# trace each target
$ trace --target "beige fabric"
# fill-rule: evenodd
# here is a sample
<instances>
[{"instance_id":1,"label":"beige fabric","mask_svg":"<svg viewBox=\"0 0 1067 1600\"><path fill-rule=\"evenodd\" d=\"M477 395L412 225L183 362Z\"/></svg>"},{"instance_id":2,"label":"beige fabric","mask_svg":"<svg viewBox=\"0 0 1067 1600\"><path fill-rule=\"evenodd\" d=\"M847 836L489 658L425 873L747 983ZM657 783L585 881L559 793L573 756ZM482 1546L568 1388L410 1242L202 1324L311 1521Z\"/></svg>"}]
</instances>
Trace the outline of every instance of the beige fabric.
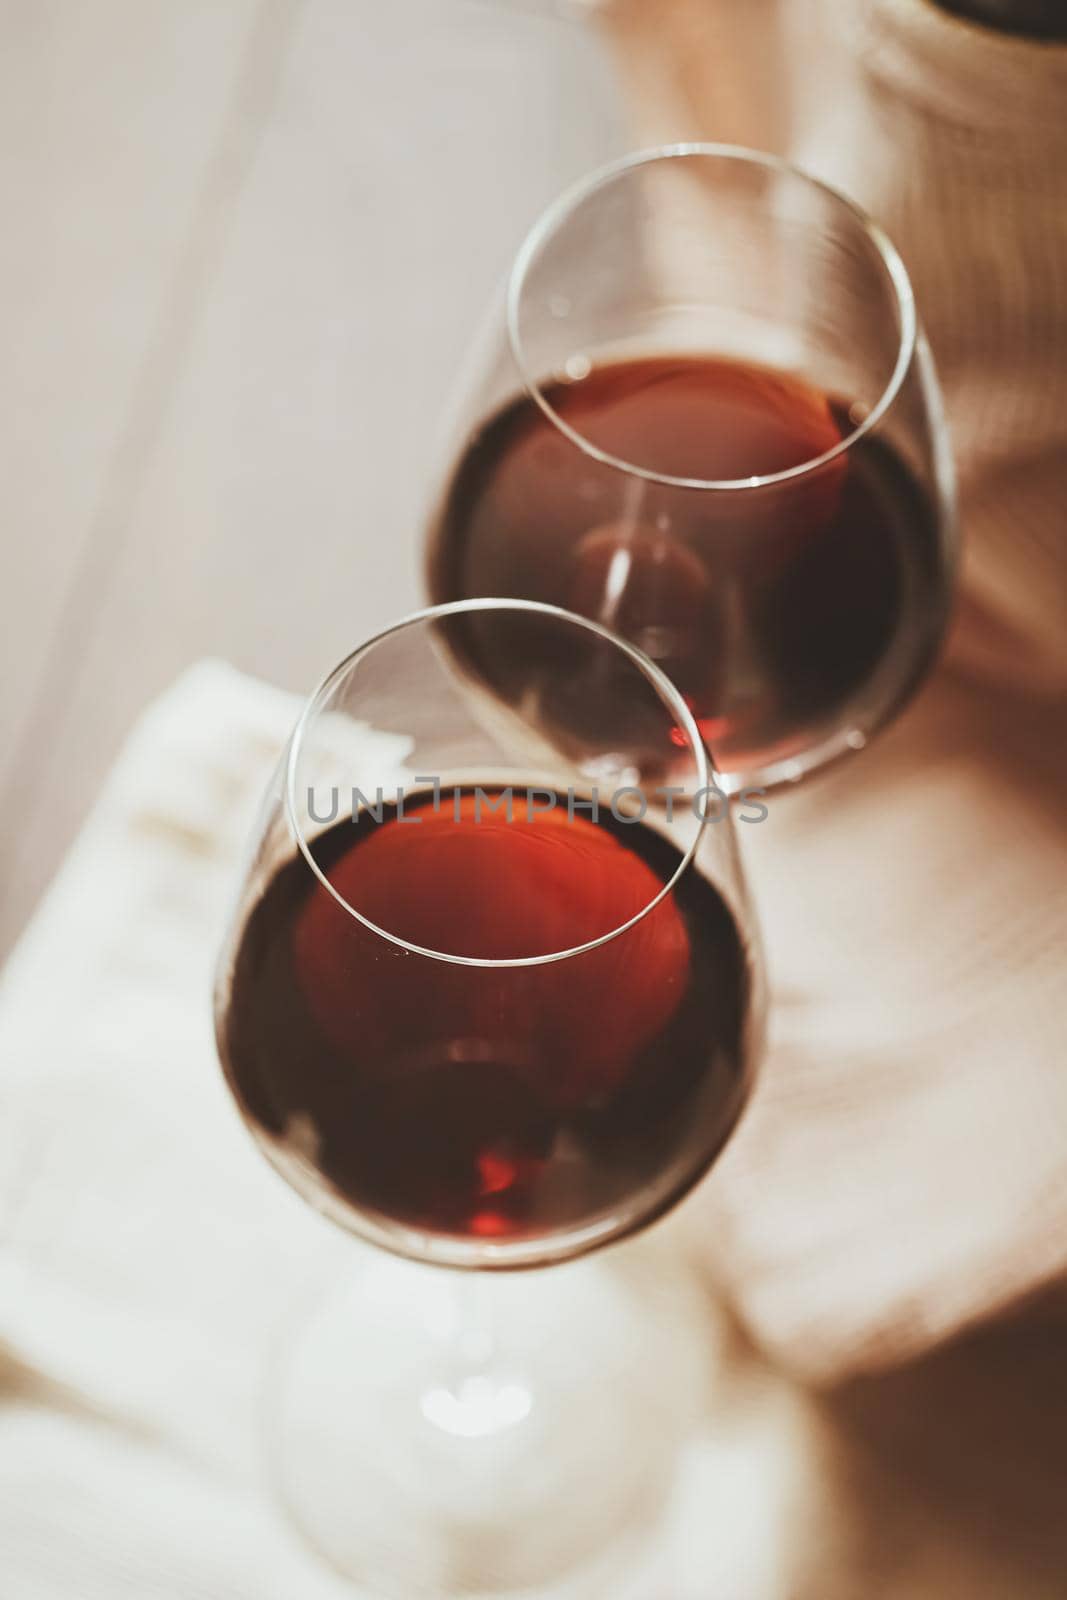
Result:
<instances>
[{"instance_id":1,"label":"beige fabric","mask_svg":"<svg viewBox=\"0 0 1067 1600\"><path fill-rule=\"evenodd\" d=\"M637 117L641 143L650 145L697 137L780 151L787 141L794 92L785 57L786 40L780 22L778 0L661 0L607 0L602 10Z\"/></svg>"},{"instance_id":2,"label":"beige fabric","mask_svg":"<svg viewBox=\"0 0 1067 1600\"><path fill-rule=\"evenodd\" d=\"M856 73L851 92L822 124L817 118L796 145L801 161L854 195L887 227L905 256L942 378L959 468L965 552L965 606L954 647L960 660L1027 689L1061 692L1067 683L1067 47L1007 39L943 14L924 0L869 0L827 8L846 22Z\"/></svg>"},{"instance_id":3,"label":"beige fabric","mask_svg":"<svg viewBox=\"0 0 1067 1600\"><path fill-rule=\"evenodd\" d=\"M783 1361L818 1378L894 1362L1046 1284L1067 1267L1067 479L1067 48L1004 39L945 15L924 0L790 0L777 19L793 86L781 148L864 203L886 226L907 260L943 382L957 456L965 543L964 593L948 659L901 722L857 762L772 805L769 822L746 836L771 962L776 1014L764 1082L748 1120L694 1209L694 1221L755 1335ZM631 80L641 138L733 138L784 96L721 42L748 9L727 0L630 1L607 12ZM772 27L771 7L759 6L758 27Z\"/></svg>"}]
</instances>

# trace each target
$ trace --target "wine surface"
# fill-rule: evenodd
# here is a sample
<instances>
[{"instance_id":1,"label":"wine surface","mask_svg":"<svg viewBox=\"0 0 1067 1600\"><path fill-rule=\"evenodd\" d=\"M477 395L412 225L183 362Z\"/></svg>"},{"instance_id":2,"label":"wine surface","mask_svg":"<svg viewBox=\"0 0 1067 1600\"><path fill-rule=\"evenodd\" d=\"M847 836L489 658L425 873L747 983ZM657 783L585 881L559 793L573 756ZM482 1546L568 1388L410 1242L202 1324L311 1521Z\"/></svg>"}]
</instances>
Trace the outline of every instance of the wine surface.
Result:
<instances>
[{"instance_id":1,"label":"wine surface","mask_svg":"<svg viewBox=\"0 0 1067 1600\"><path fill-rule=\"evenodd\" d=\"M864 437L823 467L776 485L728 490L663 483L606 463L575 444L525 393L482 423L458 462L431 530L429 572L433 601L501 595L549 602L598 620L640 645L681 688L723 770L750 772L808 747L854 713L871 728L896 710L927 668L944 626L948 588L934 509L900 456L880 438ZM559 417L595 449L654 474L686 479L731 481L789 471L832 449L854 430L848 407L790 376L724 359L664 356L604 363L579 381L545 384L542 394ZM498 692L527 692L499 639L477 664Z\"/></svg>"},{"instance_id":2,"label":"wine surface","mask_svg":"<svg viewBox=\"0 0 1067 1600\"><path fill-rule=\"evenodd\" d=\"M617 1214L635 1227L664 1209L702 1175L735 1124L747 1092L750 961L730 909L693 864L674 888L630 929L581 954L534 964L486 967L414 954L354 918L297 856L281 866L248 916L236 953L219 1039L228 1078L246 1117L267 1149L297 1155L349 1206L415 1229L465 1238L528 1240L573 1231ZM498 795L464 791L455 800L446 789L436 810L429 795L405 798L403 821L393 808L336 823L313 842L316 862L337 893L379 927L412 944L481 961L527 961L600 939L643 910L680 865L677 848L648 825L568 813L562 795L555 810L529 814L519 791L510 822Z\"/></svg>"}]
</instances>

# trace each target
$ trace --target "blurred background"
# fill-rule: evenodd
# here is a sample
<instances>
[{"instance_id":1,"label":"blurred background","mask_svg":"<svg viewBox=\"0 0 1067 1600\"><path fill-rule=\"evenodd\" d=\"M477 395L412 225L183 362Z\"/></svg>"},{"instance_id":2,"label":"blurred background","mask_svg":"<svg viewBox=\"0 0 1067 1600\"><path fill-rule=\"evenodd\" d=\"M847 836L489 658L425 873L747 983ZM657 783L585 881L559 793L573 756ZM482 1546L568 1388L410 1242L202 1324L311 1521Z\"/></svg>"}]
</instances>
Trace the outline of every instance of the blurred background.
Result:
<instances>
[{"instance_id":1,"label":"blurred background","mask_svg":"<svg viewBox=\"0 0 1067 1600\"><path fill-rule=\"evenodd\" d=\"M0 834L0 951L7 950L61 859L136 713L188 663L209 654L301 692L361 637L420 602L419 524L435 430L464 352L529 223L564 184L629 145L611 64L579 7L469 0L93 0L3 0L0 4L0 188L8 224L0 257L0 366L5 422L0 441L6 592L0 651L0 790L4 814L22 819Z\"/></svg>"}]
</instances>

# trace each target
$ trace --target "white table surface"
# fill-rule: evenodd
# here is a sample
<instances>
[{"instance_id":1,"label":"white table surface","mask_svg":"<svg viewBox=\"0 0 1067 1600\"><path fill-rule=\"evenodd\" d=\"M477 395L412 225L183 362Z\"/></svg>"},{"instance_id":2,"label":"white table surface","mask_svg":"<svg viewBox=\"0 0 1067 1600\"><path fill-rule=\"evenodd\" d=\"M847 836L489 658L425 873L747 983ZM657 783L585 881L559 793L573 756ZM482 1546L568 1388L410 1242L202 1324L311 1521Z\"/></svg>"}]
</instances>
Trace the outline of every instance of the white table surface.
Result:
<instances>
[{"instance_id":1,"label":"white table surface","mask_svg":"<svg viewBox=\"0 0 1067 1600\"><path fill-rule=\"evenodd\" d=\"M420 601L418 519L429 447L456 369L488 298L531 221L565 183L627 146L624 122L607 63L590 32L543 6L464 0L0 0L0 466L5 614L0 637L0 802L8 822L0 832L0 952L9 945L73 835L134 714L187 663L209 653L302 691L362 636Z\"/></svg>"}]
</instances>

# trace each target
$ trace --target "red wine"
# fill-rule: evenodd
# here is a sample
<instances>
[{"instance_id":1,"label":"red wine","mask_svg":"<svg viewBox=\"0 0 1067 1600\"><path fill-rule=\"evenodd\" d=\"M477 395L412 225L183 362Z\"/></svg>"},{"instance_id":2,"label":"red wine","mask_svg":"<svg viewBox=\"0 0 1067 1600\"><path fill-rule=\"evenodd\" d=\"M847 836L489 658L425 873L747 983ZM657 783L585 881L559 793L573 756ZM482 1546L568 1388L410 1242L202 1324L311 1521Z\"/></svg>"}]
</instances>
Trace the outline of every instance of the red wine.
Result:
<instances>
[{"instance_id":1,"label":"red wine","mask_svg":"<svg viewBox=\"0 0 1067 1600\"><path fill-rule=\"evenodd\" d=\"M935 510L902 458L882 438L859 437L843 456L783 484L729 491L672 485L622 471L582 450L525 394L486 420L469 442L444 496L430 542L430 586L435 602L474 596L506 596L550 602L601 621L641 646L682 690L723 768L748 771L801 750L840 724L860 697L874 703L867 727L894 712L925 671L944 626L948 589ZM829 451L854 429L848 406L787 375L719 358L663 357L605 363L577 382L553 381L542 392L560 418L594 448L655 474L698 480L737 480L789 471ZM528 699L528 660L520 665L502 629L484 627L476 645L468 626L467 653L497 692Z\"/></svg>"},{"instance_id":2,"label":"red wine","mask_svg":"<svg viewBox=\"0 0 1067 1600\"><path fill-rule=\"evenodd\" d=\"M353 917L297 856L281 866L247 919L235 956L219 1042L232 1089L268 1153L288 1150L313 1165L332 1192L355 1209L438 1234L505 1241L571 1232L625 1210L629 1227L646 1222L700 1178L730 1132L746 1098L750 985L749 955L727 903L695 867L632 928L581 954L533 965L484 967L413 954ZM333 825L311 846L323 875L360 915L413 945L487 962L552 955L601 938L640 913L680 866L677 848L648 825L584 816L559 796L556 810L531 814L517 792L510 822L498 791L453 794L445 790L436 809L430 796L405 797L403 820L388 806Z\"/></svg>"}]
</instances>

